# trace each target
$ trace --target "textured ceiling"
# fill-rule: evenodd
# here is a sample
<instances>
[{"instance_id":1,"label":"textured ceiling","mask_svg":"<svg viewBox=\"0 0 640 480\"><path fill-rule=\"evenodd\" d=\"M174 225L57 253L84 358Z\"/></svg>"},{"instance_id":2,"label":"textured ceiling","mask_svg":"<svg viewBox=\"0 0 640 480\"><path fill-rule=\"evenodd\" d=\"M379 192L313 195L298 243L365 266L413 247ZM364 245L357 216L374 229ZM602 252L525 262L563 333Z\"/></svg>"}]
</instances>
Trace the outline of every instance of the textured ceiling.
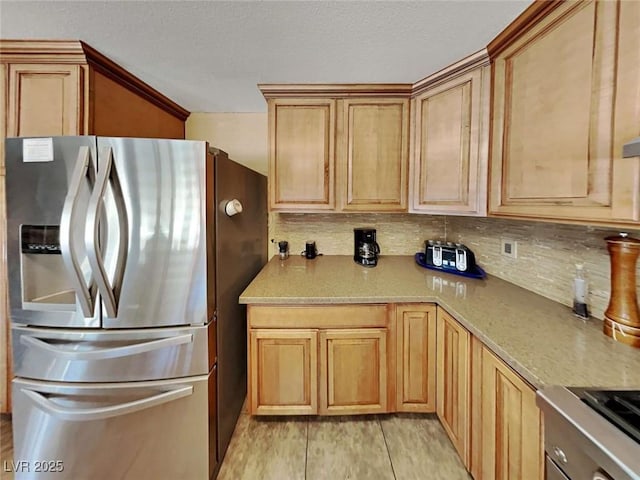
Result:
<instances>
[{"instance_id":1,"label":"textured ceiling","mask_svg":"<svg viewBox=\"0 0 640 480\"><path fill-rule=\"evenodd\" d=\"M189 110L196 112L258 112L266 110L265 102L257 88L256 83L291 83L414 82L461 58L482 48L529 4L528 0L490 1L422 1L410 2L364 1L307 1L285 2L259 1L82 1L47 1L41 2L0 0L0 38L75 39L83 40Z\"/></svg>"}]
</instances>

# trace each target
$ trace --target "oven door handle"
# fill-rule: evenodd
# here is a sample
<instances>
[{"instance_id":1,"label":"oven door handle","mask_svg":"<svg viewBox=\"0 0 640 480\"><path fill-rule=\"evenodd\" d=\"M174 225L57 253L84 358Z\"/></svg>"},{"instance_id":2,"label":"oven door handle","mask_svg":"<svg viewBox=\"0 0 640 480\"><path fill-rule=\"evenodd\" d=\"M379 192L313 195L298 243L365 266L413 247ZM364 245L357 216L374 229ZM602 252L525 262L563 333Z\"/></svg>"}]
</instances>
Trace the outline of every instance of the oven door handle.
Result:
<instances>
[{"instance_id":1,"label":"oven door handle","mask_svg":"<svg viewBox=\"0 0 640 480\"><path fill-rule=\"evenodd\" d=\"M130 356L143 353L150 352L155 350L177 346L193 342L193 334L185 334L183 335L175 336L118 347L110 348L102 348L85 351L80 351L52 345L36 337L24 335L20 336L20 343L26 346L43 350L57 357L69 360L84 361L98 360Z\"/></svg>"},{"instance_id":2,"label":"oven door handle","mask_svg":"<svg viewBox=\"0 0 640 480\"><path fill-rule=\"evenodd\" d=\"M63 420L72 421L92 421L105 419L132 413L173 401L193 394L193 386L189 385L174 389L155 395L141 399L125 403L104 407L80 409L59 406L40 393L33 390L22 388L21 392L29 398L39 407L47 413Z\"/></svg>"}]
</instances>

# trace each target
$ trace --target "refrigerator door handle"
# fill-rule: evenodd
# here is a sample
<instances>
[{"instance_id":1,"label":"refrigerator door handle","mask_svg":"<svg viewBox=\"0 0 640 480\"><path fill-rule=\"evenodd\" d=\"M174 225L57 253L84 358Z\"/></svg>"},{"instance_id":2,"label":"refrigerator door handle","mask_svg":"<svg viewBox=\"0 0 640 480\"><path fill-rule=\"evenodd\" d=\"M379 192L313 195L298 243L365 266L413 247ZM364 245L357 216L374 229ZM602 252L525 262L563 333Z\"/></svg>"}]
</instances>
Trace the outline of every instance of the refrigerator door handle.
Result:
<instances>
[{"instance_id":1,"label":"refrigerator door handle","mask_svg":"<svg viewBox=\"0 0 640 480\"><path fill-rule=\"evenodd\" d=\"M22 388L21 391L39 407L47 413L58 418L69 421L89 421L100 420L132 413L179 399L193 394L193 386L189 385L183 387L174 389L155 395L141 399L125 403L104 407L81 409L60 406L50 401L47 397L36 391Z\"/></svg>"},{"instance_id":2,"label":"refrigerator door handle","mask_svg":"<svg viewBox=\"0 0 640 480\"><path fill-rule=\"evenodd\" d=\"M122 283L128 248L128 224L123 194L113 159L113 152L111 147L103 147L99 152L99 161L100 167L95 187L90 198L88 208L88 222L94 229L86 231L85 240L89 262L96 276L95 281L104 301L107 317L117 317L119 291ZM99 217L108 181L110 181L117 211L119 226L119 241L113 287L110 283L104 265L103 258L99 243Z\"/></svg>"},{"instance_id":3,"label":"refrigerator door handle","mask_svg":"<svg viewBox=\"0 0 640 480\"><path fill-rule=\"evenodd\" d=\"M94 300L91 295L90 288L85 282L83 273L77 259L76 253L73 240L74 218L74 211L82 180L87 176L92 180L92 169L90 168L90 154L89 147L83 146L79 148L78 158L70 182L68 192L64 202L60 223L60 248L63 261L68 271L73 274L69 276L71 282L83 314L85 318L89 318L93 316L94 306Z\"/></svg>"},{"instance_id":4,"label":"refrigerator door handle","mask_svg":"<svg viewBox=\"0 0 640 480\"><path fill-rule=\"evenodd\" d=\"M26 346L40 349L48 352L59 358L80 361L88 361L122 357L134 355L185 344L193 342L193 335L189 334L185 334L125 346L110 348L100 348L92 350L75 350L52 345L36 337L24 335L20 337L20 343Z\"/></svg>"}]
</instances>

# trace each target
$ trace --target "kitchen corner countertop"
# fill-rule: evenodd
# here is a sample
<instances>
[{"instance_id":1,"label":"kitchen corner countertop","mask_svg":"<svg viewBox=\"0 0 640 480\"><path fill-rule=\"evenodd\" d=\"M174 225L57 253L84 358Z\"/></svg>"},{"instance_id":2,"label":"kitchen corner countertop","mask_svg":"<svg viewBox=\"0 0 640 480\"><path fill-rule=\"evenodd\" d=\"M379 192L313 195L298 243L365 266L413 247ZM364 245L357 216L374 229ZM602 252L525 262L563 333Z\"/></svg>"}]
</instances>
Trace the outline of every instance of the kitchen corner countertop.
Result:
<instances>
[{"instance_id":1,"label":"kitchen corner countertop","mask_svg":"<svg viewBox=\"0 0 640 480\"><path fill-rule=\"evenodd\" d=\"M295 255L282 262L276 255L262 270L240 296L240 304L286 304L395 303L433 302L441 306L531 384L537 388L554 385L614 388L640 388L640 350L617 342L602 333L602 321L595 319L584 321L573 315L570 308L490 275L484 280L472 279L422 268L416 264L412 256L381 256L376 268L367 268L357 265L350 256L321 256L311 261Z\"/></svg>"}]
</instances>

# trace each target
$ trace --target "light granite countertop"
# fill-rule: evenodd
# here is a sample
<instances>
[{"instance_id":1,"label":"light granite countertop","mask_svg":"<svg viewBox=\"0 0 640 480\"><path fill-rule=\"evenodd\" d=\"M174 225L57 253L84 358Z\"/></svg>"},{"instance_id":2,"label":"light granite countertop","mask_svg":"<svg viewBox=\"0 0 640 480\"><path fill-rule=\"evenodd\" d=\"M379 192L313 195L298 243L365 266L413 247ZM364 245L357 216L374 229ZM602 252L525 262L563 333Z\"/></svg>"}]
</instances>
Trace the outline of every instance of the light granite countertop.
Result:
<instances>
[{"instance_id":1,"label":"light granite countertop","mask_svg":"<svg viewBox=\"0 0 640 480\"><path fill-rule=\"evenodd\" d=\"M640 350L617 342L602 333L602 321L595 319L584 321L573 315L570 308L490 275L484 280L472 279L422 268L416 264L412 256L381 256L376 268L367 268L357 265L350 256L320 256L313 260L293 256L283 262L276 256L269 262L240 296L240 304L297 304L379 303L434 302L445 309L532 385L538 388L551 385L598 387L640 388Z\"/></svg>"}]
</instances>

